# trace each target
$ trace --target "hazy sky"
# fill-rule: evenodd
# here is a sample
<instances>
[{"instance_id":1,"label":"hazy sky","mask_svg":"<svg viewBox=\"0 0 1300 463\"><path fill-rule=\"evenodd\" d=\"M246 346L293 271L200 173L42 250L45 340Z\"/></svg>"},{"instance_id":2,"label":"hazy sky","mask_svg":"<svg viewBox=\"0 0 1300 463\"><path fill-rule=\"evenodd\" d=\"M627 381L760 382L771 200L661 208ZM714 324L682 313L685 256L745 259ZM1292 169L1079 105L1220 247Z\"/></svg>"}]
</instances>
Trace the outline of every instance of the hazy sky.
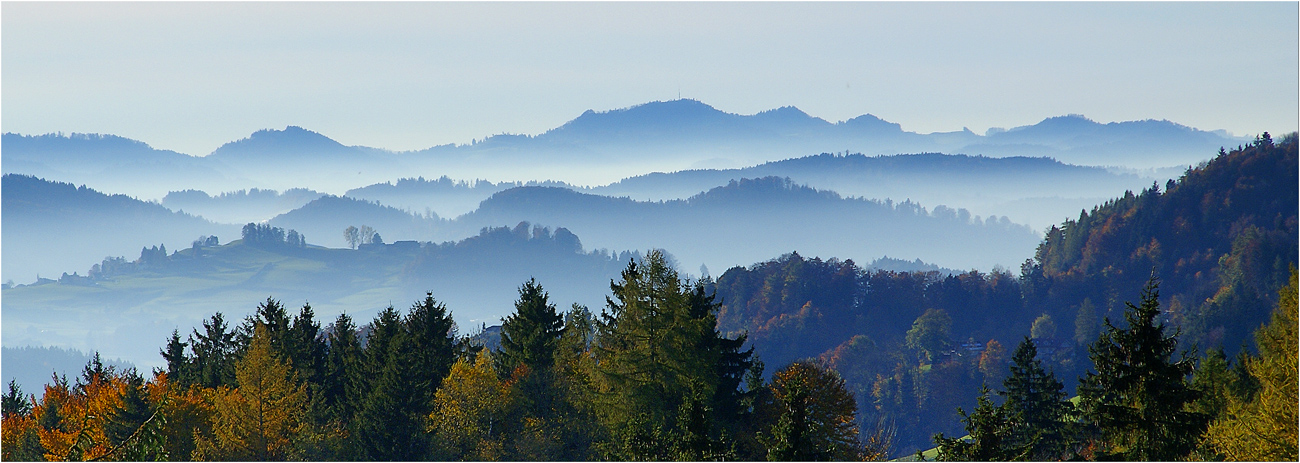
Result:
<instances>
[{"instance_id":1,"label":"hazy sky","mask_svg":"<svg viewBox=\"0 0 1300 463\"><path fill-rule=\"evenodd\" d=\"M346 143L409 151L503 133L537 134L593 109L601 111L680 96L697 99L724 111L745 114L790 105L833 122L869 113L922 133L1033 124L1047 117L1077 112L1102 122L1155 118L1242 134L1296 131L1299 108L1297 3L566 3L4 3L0 8L0 124L3 131L36 134L56 131L110 133L145 141L158 148L200 155L260 129L299 125Z\"/></svg>"}]
</instances>

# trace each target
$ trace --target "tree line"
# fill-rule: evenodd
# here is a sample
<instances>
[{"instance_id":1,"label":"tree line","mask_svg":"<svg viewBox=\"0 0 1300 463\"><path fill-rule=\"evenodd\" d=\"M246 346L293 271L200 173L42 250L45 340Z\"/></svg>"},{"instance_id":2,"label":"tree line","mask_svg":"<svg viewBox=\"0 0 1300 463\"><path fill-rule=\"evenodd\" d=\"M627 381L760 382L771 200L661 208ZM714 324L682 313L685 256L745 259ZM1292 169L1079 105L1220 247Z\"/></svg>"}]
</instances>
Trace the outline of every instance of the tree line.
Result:
<instances>
[{"instance_id":1,"label":"tree line","mask_svg":"<svg viewBox=\"0 0 1300 463\"><path fill-rule=\"evenodd\" d=\"M1297 351L1297 275L1294 269L1268 324L1254 332L1260 355L1246 356L1237 371L1230 371L1221 350L1198 360L1190 351L1176 355L1178 330L1171 330L1160 320L1159 287L1153 276L1144 287L1140 305L1127 304L1123 323L1117 326L1107 318L1103 332L1088 350L1094 368L1080 378L1078 403L1069 400L1062 383L1051 371L1044 368L1033 343L1026 337L1013 356L1010 375L1003 381L1002 402L997 405L985 385L973 413L960 412L968 435L959 439L936 434L937 460L963 461L1125 460L1129 461L1218 460L1243 461L1294 461L1297 457Z\"/></svg>"},{"instance_id":2,"label":"tree line","mask_svg":"<svg viewBox=\"0 0 1300 463\"><path fill-rule=\"evenodd\" d=\"M295 314L270 297L236 327L218 312L185 337L175 331L160 351L168 366L145 377L134 370L116 371L93 360L74 382L55 376L40 398L23 395L13 383L4 399L3 456L5 460L77 459L92 460L190 459L201 460L391 460L456 459L567 460L854 459L883 457L873 443L860 441L854 418L858 406L836 371L812 360L793 362L775 371L767 381L744 336L727 337L716 330L717 303L706 282L683 280L661 252L653 252L624 269L599 315L579 305L559 312L541 285L531 279L520 287L515 312L503 321L500 349L491 352L458 331L447 308L430 294L404 312L388 306L362 329L345 313L323 328L308 303Z\"/></svg>"}]
</instances>

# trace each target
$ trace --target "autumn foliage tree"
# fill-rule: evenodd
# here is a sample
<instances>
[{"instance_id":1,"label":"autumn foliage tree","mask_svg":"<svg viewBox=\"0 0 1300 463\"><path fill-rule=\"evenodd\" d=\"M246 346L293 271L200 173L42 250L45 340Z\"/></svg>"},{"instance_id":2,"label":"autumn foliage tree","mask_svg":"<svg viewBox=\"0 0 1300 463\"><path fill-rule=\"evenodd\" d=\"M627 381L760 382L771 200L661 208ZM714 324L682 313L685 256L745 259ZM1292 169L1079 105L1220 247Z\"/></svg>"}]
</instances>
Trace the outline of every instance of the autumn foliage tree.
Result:
<instances>
[{"instance_id":1,"label":"autumn foliage tree","mask_svg":"<svg viewBox=\"0 0 1300 463\"><path fill-rule=\"evenodd\" d=\"M1250 461L1293 461L1297 459L1298 449L1297 413L1296 406L1298 400L1297 385L1297 353L1300 349L1297 338L1297 273L1293 266L1288 286L1284 287L1270 323L1257 331L1255 337L1260 353L1259 357L1249 359L1246 365L1249 374L1258 381L1259 389L1248 397L1229 395L1225 411L1220 418L1211 425L1207 434L1207 441L1216 451L1229 460Z\"/></svg>"},{"instance_id":2,"label":"autumn foliage tree","mask_svg":"<svg viewBox=\"0 0 1300 463\"><path fill-rule=\"evenodd\" d=\"M855 418L858 404L844 386L844 381L836 372L808 360L793 363L774 373L769 387L779 411L779 417L764 439L768 448L767 459L771 461L821 461L858 459L860 446Z\"/></svg>"},{"instance_id":3,"label":"autumn foliage tree","mask_svg":"<svg viewBox=\"0 0 1300 463\"><path fill-rule=\"evenodd\" d=\"M270 333L264 324L257 323L246 353L236 366L237 388L219 388L211 392L214 410L212 438L199 439L195 453L196 459L215 460L285 460L291 455L291 442L306 408L307 402L306 388L299 380L296 372L272 349Z\"/></svg>"}]
</instances>

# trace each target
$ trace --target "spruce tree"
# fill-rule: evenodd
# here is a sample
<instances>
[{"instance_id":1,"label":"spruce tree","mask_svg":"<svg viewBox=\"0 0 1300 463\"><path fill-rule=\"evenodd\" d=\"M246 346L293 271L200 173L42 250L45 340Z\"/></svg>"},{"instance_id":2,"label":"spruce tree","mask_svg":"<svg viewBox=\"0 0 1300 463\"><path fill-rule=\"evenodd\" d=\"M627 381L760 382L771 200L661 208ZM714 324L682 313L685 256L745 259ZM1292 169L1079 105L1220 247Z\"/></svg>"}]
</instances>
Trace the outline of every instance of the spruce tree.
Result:
<instances>
[{"instance_id":1,"label":"spruce tree","mask_svg":"<svg viewBox=\"0 0 1300 463\"><path fill-rule=\"evenodd\" d=\"M1126 301L1126 328L1117 328L1106 318L1104 331L1088 351L1097 372L1086 372L1079 387L1083 419L1099 432L1100 441L1094 457L1154 461L1169 461L1185 457L1195 448L1208 423L1209 416L1187 410L1187 406L1201 395L1187 383L1186 378L1193 369L1194 360L1185 353L1176 361L1172 357L1177 347L1177 334L1166 335L1164 322L1157 323L1156 318L1160 315L1158 282L1154 274L1143 288L1141 304L1136 306Z\"/></svg>"},{"instance_id":2,"label":"spruce tree","mask_svg":"<svg viewBox=\"0 0 1300 463\"><path fill-rule=\"evenodd\" d=\"M193 359L187 356L185 350L189 344L181 341L178 330L173 330L172 336L169 338L165 349L160 349L160 355L167 361L167 375L170 382L183 389L187 387L195 381L192 364Z\"/></svg>"},{"instance_id":3,"label":"spruce tree","mask_svg":"<svg viewBox=\"0 0 1300 463\"><path fill-rule=\"evenodd\" d=\"M409 344L401 317L397 310L390 306L378 314L372 323L364 354L363 371L366 377L365 392L353 398L355 414L349 426L355 460L415 460L424 458L426 448L418 442L423 431L422 420L409 411L410 407L419 407L412 398L413 388L412 375L404 352Z\"/></svg>"},{"instance_id":4,"label":"spruce tree","mask_svg":"<svg viewBox=\"0 0 1300 463\"><path fill-rule=\"evenodd\" d=\"M431 293L426 293L426 298L414 304L404 321L405 336L409 342L399 354L407 375L411 376L417 401L421 404L420 416L426 416L431 409L435 391L448 374L455 359L455 323L445 305L435 300Z\"/></svg>"},{"instance_id":5,"label":"spruce tree","mask_svg":"<svg viewBox=\"0 0 1300 463\"><path fill-rule=\"evenodd\" d=\"M350 423L358 458L377 460L420 460L430 456L430 437L425 430L426 421L434 403L435 391L449 372L454 356L454 323L444 305L436 301L429 292L424 300L415 303L406 317L402 317L391 307L383 310L373 323L365 351L365 365L362 369L369 378L367 391L355 407L355 419Z\"/></svg>"},{"instance_id":6,"label":"spruce tree","mask_svg":"<svg viewBox=\"0 0 1300 463\"><path fill-rule=\"evenodd\" d=\"M1025 338L1018 346L1012 358L1009 376L1003 381L1005 401L1001 408L1006 409L1007 416L1015 422L1011 442L1015 445L1027 445L1030 449L1029 456L1036 460L1046 460L1063 459L1071 429L1068 419L1074 411L1074 405L1069 401L1063 385L1050 371L1046 371L1038 359L1036 346L1031 338Z\"/></svg>"},{"instance_id":7,"label":"spruce tree","mask_svg":"<svg viewBox=\"0 0 1300 463\"><path fill-rule=\"evenodd\" d=\"M548 295L534 279L530 279L519 288L519 298L515 303L515 313L504 320L501 333L501 347L498 357L498 371L506 375L518 365L523 365L535 372L549 371L554 363L555 355L564 322L563 318L557 311L555 306L549 303Z\"/></svg>"},{"instance_id":8,"label":"spruce tree","mask_svg":"<svg viewBox=\"0 0 1300 463\"><path fill-rule=\"evenodd\" d=\"M193 381L207 388L215 388L219 386L235 386L235 365L237 345L235 341L235 332L230 330L221 312L217 312L208 320L203 321L204 333L199 333L196 328L191 336L190 346L193 353ZM247 346L246 341L242 345Z\"/></svg>"},{"instance_id":9,"label":"spruce tree","mask_svg":"<svg viewBox=\"0 0 1300 463\"><path fill-rule=\"evenodd\" d=\"M364 391L364 376L361 371L362 365L362 350L353 321L347 314L339 314L328 337L328 351L325 369L326 374L322 393L327 406L331 408L334 419L342 423L351 422L355 410L355 402L349 398L359 397Z\"/></svg>"}]
</instances>

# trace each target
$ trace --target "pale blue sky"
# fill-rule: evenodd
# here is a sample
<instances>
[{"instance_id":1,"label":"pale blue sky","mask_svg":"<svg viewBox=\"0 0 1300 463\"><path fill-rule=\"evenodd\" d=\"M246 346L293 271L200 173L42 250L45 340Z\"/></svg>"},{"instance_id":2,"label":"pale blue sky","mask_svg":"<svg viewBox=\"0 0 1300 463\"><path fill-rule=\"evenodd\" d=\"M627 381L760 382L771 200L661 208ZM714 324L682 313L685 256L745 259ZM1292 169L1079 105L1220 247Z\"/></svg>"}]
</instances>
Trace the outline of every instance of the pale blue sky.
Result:
<instances>
[{"instance_id":1,"label":"pale blue sky","mask_svg":"<svg viewBox=\"0 0 1300 463\"><path fill-rule=\"evenodd\" d=\"M0 8L0 129L18 133L77 132L111 133L145 141L158 148L201 155L259 129L299 125L346 143L409 151L506 132L535 134L559 125L588 109L607 110L681 96L700 100L724 111L747 114L791 104L832 122L870 113L922 133L1032 124L1050 116L1079 113L1101 122L1156 118L1240 135L1297 130L1298 94L1298 3L527 3L4 3Z\"/></svg>"}]
</instances>

